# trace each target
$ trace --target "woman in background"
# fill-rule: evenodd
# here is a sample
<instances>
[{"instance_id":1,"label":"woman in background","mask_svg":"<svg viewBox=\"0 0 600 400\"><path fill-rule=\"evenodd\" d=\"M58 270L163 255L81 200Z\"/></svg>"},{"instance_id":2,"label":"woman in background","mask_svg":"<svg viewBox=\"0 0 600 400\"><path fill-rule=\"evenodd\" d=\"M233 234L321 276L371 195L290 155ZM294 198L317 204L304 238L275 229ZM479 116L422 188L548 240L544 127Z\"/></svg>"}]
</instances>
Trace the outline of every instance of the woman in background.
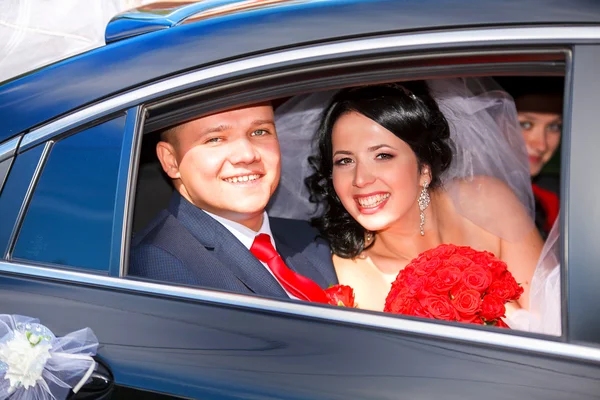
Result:
<instances>
[{"instance_id":1,"label":"woman in background","mask_svg":"<svg viewBox=\"0 0 600 400\"><path fill-rule=\"evenodd\" d=\"M540 174L543 168L552 158L559 147L562 128L562 94L557 91L549 92L547 90L528 93L516 97L515 102L521 127L526 145L532 180L532 187L535 200L535 223L544 238L546 238L558 216L560 203L558 195L559 191L558 180L554 180L550 177Z\"/></svg>"}]
</instances>

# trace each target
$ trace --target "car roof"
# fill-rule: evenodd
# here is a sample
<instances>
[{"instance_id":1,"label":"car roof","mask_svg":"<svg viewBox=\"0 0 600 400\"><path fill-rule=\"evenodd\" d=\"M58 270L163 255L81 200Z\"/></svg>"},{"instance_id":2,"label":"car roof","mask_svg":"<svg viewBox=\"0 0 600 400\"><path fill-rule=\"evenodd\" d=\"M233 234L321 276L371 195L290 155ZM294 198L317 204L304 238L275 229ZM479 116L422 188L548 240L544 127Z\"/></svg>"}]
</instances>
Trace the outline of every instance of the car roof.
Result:
<instances>
[{"instance_id":1,"label":"car roof","mask_svg":"<svg viewBox=\"0 0 600 400\"><path fill-rule=\"evenodd\" d=\"M245 12L275 5L294 0L206 0L202 1L182 0L172 0L168 1L156 1L134 9L128 10L113 17L106 27L105 36L105 42L110 43L130 37L173 27L178 25L195 22L199 20L229 15L233 13Z\"/></svg>"},{"instance_id":2,"label":"car roof","mask_svg":"<svg viewBox=\"0 0 600 400\"><path fill-rule=\"evenodd\" d=\"M468 0L443 1L439 0L305 0L293 1L266 2L261 6L231 10L204 18L188 24L176 24L172 27L125 38L54 64L4 83L0 88L0 120L4 122L0 134L0 142L78 108L152 81L221 61L273 50L356 37L431 29L518 25L598 24L600 20L600 3L587 0L564 2L537 0L472 1Z\"/></svg>"}]
</instances>

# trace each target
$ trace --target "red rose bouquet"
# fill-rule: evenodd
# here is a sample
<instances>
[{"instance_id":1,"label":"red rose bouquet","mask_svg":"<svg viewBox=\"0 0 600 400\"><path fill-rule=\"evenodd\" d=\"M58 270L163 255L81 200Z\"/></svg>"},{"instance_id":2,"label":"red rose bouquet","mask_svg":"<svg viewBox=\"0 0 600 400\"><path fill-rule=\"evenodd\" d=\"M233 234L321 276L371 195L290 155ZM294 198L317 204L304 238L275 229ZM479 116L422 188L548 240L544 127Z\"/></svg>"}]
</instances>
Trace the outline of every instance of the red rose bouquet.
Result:
<instances>
[{"instance_id":1,"label":"red rose bouquet","mask_svg":"<svg viewBox=\"0 0 600 400\"><path fill-rule=\"evenodd\" d=\"M469 247L444 244L422 253L400 271L386 299L384 311L388 312L443 320L508 327L501 318L505 316L505 303L519 299L523 291L507 268L506 264L487 251L477 251Z\"/></svg>"}]
</instances>

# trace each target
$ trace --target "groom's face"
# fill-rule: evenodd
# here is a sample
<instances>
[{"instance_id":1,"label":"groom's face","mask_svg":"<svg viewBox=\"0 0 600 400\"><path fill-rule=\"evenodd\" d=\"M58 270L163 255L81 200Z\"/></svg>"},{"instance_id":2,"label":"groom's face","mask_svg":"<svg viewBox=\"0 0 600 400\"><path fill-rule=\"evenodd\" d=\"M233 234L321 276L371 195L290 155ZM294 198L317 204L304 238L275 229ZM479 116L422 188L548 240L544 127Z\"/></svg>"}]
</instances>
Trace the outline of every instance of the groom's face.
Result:
<instances>
[{"instance_id":1,"label":"groom's face","mask_svg":"<svg viewBox=\"0 0 600 400\"><path fill-rule=\"evenodd\" d=\"M167 132L157 146L157 154L166 173L172 178L176 188L184 198L203 210L243 224L251 229L258 230L262 221L263 212L279 181L280 173L280 148L274 124L273 110L271 104L261 104L231 110L203 117L181 125Z\"/></svg>"}]
</instances>

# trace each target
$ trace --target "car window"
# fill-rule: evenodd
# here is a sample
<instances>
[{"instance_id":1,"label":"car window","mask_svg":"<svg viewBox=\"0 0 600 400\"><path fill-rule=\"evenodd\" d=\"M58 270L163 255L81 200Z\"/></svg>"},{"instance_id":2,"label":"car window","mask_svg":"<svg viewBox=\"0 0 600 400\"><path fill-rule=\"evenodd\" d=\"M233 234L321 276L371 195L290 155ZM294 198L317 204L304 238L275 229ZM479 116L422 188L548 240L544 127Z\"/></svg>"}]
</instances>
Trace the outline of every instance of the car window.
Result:
<instances>
[{"instance_id":1,"label":"car window","mask_svg":"<svg viewBox=\"0 0 600 400\"><path fill-rule=\"evenodd\" d=\"M521 129L530 128L530 120L516 121L517 114L511 98L529 94L538 95L543 87L542 96L548 94L548 87L554 87L561 103L556 106L562 111L563 78L527 77L495 77L493 88L502 89L506 108L491 116L501 125L507 122L504 118L505 113L511 116L511 137L507 139L511 148L517 149L516 157L522 164L514 186L510 180L517 176L512 171L505 182L515 193L524 207L528 220L517 228L517 235L526 232L537 232L541 238L536 246L538 253L528 257L529 272L534 271L539 254L545 254L545 274L552 272L556 290L551 293L541 293L536 299L538 306L552 300L552 305L544 310L554 314L554 327L538 327L537 332L560 335L560 259L559 248L560 240L558 228L550 238L550 234L558 218L560 165L555 162L559 144L555 143L549 148L546 142L548 135L560 139L560 121L549 121L545 136L536 137L532 142L537 142L532 149L526 138L521 136ZM220 286L222 282L211 283L212 275L199 279L189 272L193 267L183 268L187 264L194 264L204 248L198 248L193 257L186 258L179 242L176 247L166 243L175 228L171 226L162 232L163 227L172 223L162 209L176 210L171 196L174 192L173 182L164 171L156 156L156 145L167 130L146 131L142 143L132 228L133 238L132 257L137 258L134 270L130 261L130 276L166 282L233 291L238 291L236 285ZM283 141L290 140L290 135L281 135L283 177L268 209L270 216L308 220L315 207L307 202L309 194L303 185L304 179L309 172L307 163L291 163L301 153L304 160L307 152L295 152L292 147L284 145ZM274 100L276 124L280 123L285 115L288 104L296 104L312 97L315 104L329 104L332 92L315 92L295 97L287 97ZM490 228L507 243L514 239L511 233L502 232L502 224L496 224L464 209L461 215L466 218L478 218L469 234L481 237L490 235L485 229ZM320 114L316 112L299 119L291 111L290 126L298 133L310 125L316 133ZM513 302L506 307L511 314L519 318L512 321L514 327L522 327L526 330L527 316L517 312ZM506 259L509 268L519 263L521 250L517 246L511 250L514 256ZM277 201L278 195L304 196L306 201L295 202ZM524 274L515 278L517 283L527 282L530 286L532 276ZM241 249L220 243L229 250L228 257ZM526 159L530 162L538 164L531 176ZM536 175L549 176L550 184L546 185ZM531 177L538 182L539 190L532 189ZM305 145L311 141L300 138L297 145ZM543 242L547 237L551 240L542 252ZM492 158L497 151L488 149L487 154ZM230 265L236 262L234 258L227 258ZM241 292L248 293L248 287L241 287ZM300 228L292 231L300 236ZM411 87L406 81L398 84ZM211 249L211 254L215 255L218 250ZM181 221L188 227L191 222ZM147 244L144 237L151 237ZM182 200L176 199L178 205Z\"/></svg>"},{"instance_id":2,"label":"car window","mask_svg":"<svg viewBox=\"0 0 600 400\"><path fill-rule=\"evenodd\" d=\"M43 152L44 146L38 146L17 156L15 160L0 196L0 220L3 222L0 225L0 250L3 256L8 252L16 221L20 211L29 186Z\"/></svg>"},{"instance_id":3,"label":"car window","mask_svg":"<svg viewBox=\"0 0 600 400\"><path fill-rule=\"evenodd\" d=\"M49 263L100 271L108 271L117 184L117 179L125 120L125 116L121 116L58 141L53 146L34 191L13 252L13 258L39 262Z\"/></svg>"},{"instance_id":4,"label":"car window","mask_svg":"<svg viewBox=\"0 0 600 400\"><path fill-rule=\"evenodd\" d=\"M12 157L11 159L7 159L2 161L0 161L0 193L1 191L3 186L10 166L12 163Z\"/></svg>"}]
</instances>

